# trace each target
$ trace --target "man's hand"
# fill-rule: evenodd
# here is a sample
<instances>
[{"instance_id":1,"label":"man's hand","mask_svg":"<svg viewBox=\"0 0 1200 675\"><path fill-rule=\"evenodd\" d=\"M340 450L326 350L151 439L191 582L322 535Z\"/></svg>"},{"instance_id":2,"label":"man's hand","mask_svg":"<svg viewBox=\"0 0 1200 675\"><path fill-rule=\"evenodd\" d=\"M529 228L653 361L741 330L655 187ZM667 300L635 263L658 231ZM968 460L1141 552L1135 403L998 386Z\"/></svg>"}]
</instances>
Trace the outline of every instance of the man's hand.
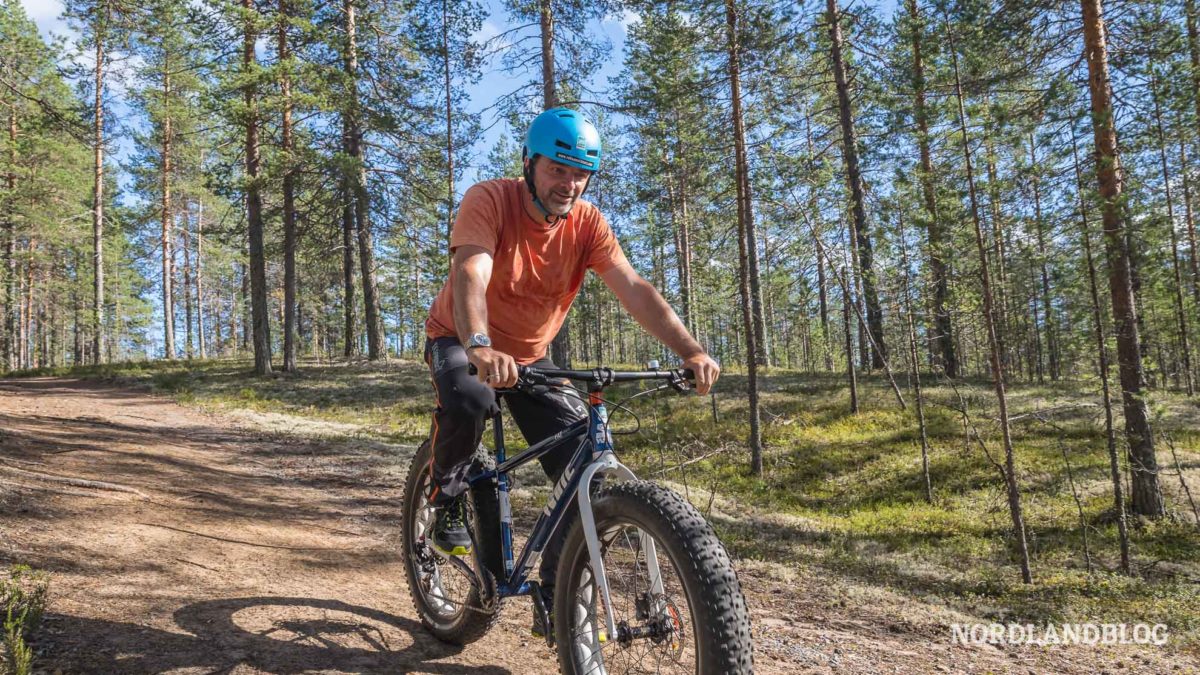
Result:
<instances>
[{"instance_id":1,"label":"man's hand","mask_svg":"<svg viewBox=\"0 0 1200 675\"><path fill-rule=\"evenodd\" d=\"M719 377L720 369L719 365L706 353L701 353L684 360L683 368L691 369L694 373L697 394L706 395Z\"/></svg>"},{"instance_id":2,"label":"man's hand","mask_svg":"<svg viewBox=\"0 0 1200 675\"><path fill-rule=\"evenodd\" d=\"M478 380L494 388L506 388L514 386L517 382L518 376L517 364L512 356L488 347L474 347L466 350L468 361L476 366Z\"/></svg>"}]
</instances>

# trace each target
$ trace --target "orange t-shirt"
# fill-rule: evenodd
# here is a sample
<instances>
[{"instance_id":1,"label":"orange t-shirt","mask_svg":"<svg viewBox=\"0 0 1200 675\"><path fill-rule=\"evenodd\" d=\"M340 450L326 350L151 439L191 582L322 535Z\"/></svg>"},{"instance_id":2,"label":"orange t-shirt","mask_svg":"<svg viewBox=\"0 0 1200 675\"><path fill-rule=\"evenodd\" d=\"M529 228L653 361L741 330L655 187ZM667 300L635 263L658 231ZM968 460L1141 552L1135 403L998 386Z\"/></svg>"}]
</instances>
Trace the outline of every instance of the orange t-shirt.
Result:
<instances>
[{"instance_id":1,"label":"orange t-shirt","mask_svg":"<svg viewBox=\"0 0 1200 675\"><path fill-rule=\"evenodd\" d=\"M493 257L492 275L485 295L488 313L488 333L495 349L511 355L519 364L529 364L543 357L562 324L589 268L601 274L619 265L629 264L610 226L595 206L579 199L566 219L551 225L537 222L523 209L528 189L522 179L500 179L477 183L466 192L452 230L450 249L469 244L489 250ZM429 338L457 337L453 315L453 272L431 305L425 331Z\"/></svg>"}]
</instances>

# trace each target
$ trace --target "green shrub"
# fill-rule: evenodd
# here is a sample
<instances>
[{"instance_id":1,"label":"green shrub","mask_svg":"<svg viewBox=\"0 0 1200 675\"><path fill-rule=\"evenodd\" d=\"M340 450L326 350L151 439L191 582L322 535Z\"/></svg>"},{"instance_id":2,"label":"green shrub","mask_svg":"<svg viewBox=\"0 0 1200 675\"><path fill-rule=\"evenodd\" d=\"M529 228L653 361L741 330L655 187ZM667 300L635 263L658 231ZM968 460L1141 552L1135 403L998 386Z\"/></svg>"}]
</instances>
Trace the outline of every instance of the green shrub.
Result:
<instances>
[{"instance_id":1,"label":"green shrub","mask_svg":"<svg viewBox=\"0 0 1200 675\"><path fill-rule=\"evenodd\" d=\"M0 604L3 608L3 648L0 652L0 675L28 675L32 670L33 653L26 640L36 628L44 611L48 592L49 580L45 572L32 570L23 564L11 567L7 578L0 578Z\"/></svg>"}]
</instances>

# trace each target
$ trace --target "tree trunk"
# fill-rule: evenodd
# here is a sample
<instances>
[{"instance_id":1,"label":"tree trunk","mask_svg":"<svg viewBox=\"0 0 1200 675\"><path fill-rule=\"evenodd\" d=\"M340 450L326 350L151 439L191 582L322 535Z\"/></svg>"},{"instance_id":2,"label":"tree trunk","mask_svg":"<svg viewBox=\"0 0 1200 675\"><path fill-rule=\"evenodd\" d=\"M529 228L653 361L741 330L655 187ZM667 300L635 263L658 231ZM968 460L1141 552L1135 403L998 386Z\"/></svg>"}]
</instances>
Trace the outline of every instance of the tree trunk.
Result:
<instances>
[{"instance_id":1,"label":"tree trunk","mask_svg":"<svg viewBox=\"0 0 1200 675\"><path fill-rule=\"evenodd\" d=\"M1193 396L1195 392L1192 374L1187 314L1184 306L1183 283L1171 188L1171 177L1168 164L1166 142L1162 118L1160 95L1156 76L1152 72L1151 85L1155 120L1158 139L1160 160L1164 184L1163 188L1167 207L1167 225L1170 235L1174 282L1174 295L1182 356L1184 379L1188 396Z\"/></svg>"},{"instance_id":2,"label":"tree trunk","mask_svg":"<svg viewBox=\"0 0 1200 675\"><path fill-rule=\"evenodd\" d=\"M344 356L351 357L359 353L358 345L355 302L356 293L354 279L354 196L349 176L344 176L342 183L341 195L343 200L342 219L342 241L343 303L344 325L343 333L344 345ZM348 145L347 137L349 132L344 130L343 142Z\"/></svg>"},{"instance_id":3,"label":"tree trunk","mask_svg":"<svg viewBox=\"0 0 1200 675\"><path fill-rule=\"evenodd\" d=\"M1005 454L1005 463L1001 472L1005 480L1010 511L1023 581L1028 584L1032 582L1025 528L1019 490L1016 476L1014 452L1009 421L1001 347L997 334L987 248L980 218L959 69L957 52L952 38L949 45L952 56L959 121L974 231L980 263L980 274L983 304L983 318L989 342L991 370L998 404L1000 424Z\"/></svg>"},{"instance_id":4,"label":"tree trunk","mask_svg":"<svg viewBox=\"0 0 1200 675\"><path fill-rule=\"evenodd\" d=\"M191 288L192 290L192 276L190 246L190 224L186 209L183 214L182 243L184 260L183 273L183 292L185 303L185 324L186 328L185 339L185 353L188 360L193 359L195 354L193 340L194 320Z\"/></svg>"},{"instance_id":5,"label":"tree trunk","mask_svg":"<svg viewBox=\"0 0 1200 675\"><path fill-rule=\"evenodd\" d=\"M17 272L15 251L16 233L13 213L16 184L16 152L17 126L16 105L9 107L8 122L8 170L6 174L6 185L8 198L1 206L4 210L1 216L4 228L3 234L4 306L3 355L3 365L7 371L16 368L17 351L16 347L17 329L17 295L16 290Z\"/></svg>"},{"instance_id":6,"label":"tree trunk","mask_svg":"<svg viewBox=\"0 0 1200 675\"><path fill-rule=\"evenodd\" d=\"M199 354L201 359L207 358L206 341L205 302L203 284L203 201L197 200L196 230L196 252L195 275L197 317L197 327ZM219 318L217 324L219 331Z\"/></svg>"},{"instance_id":7,"label":"tree trunk","mask_svg":"<svg viewBox=\"0 0 1200 675\"><path fill-rule=\"evenodd\" d=\"M735 142L735 178L737 194L737 214L739 253L739 290L741 295L743 326L745 331L750 427L751 474L761 477L763 472L758 383L758 368L760 361L758 342L761 332L756 330L752 278L758 271L751 266L751 250L754 245L752 217L750 210L749 181L745 178L748 171L738 77L739 65L738 30L735 0L725 0L727 35L733 106L732 110Z\"/></svg>"},{"instance_id":8,"label":"tree trunk","mask_svg":"<svg viewBox=\"0 0 1200 675\"><path fill-rule=\"evenodd\" d=\"M812 232L818 275L818 289L819 313L822 330L824 367L827 372L833 372L832 349L830 327L828 315L828 291L829 285L826 276L825 258L822 245L819 239L823 227L821 221L817 188L815 182L810 187L809 193L808 210L817 223ZM815 152L813 143L810 111L805 108L805 127L807 160L812 166L815 162Z\"/></svg>"},{"instance_id":9,"label":"tree trunk","mask_svg":"<svg viewBox=\"0 0 1200 675\"><path fill-rule=\"evenodd\" d=\"M257 98L257 87L251 76L256 66L255 42L257 38L255 24L257 13L254 8L253 0L242 0L242 6L247 15L244 29L243 58L244 74L247 78L243 93L246 110L246 132L245 151L246 191L250 277L251 313L255 367L255 373L260 376L272 374L269 308L268 308L260 175L260 158Z\"/></svg>"},{"instance_id":10,"label":"tree trunk","mask_svg":"<svg viewBox=\"0 0 1200 675\"><path fill-rule=\"evenodd\" d=\"M1153 517L1164 516L1164 507L1158 481L1158 469L1146 402L1142 395L1144 383L1136 306L1132 285L1132 269L1122 208L1123 185L1111 96L1105 29L1100 0L1081 0L1083 30L1088 70L1098 183L1102 206L1102 218L1109 269L1109 283L1118 350L1118 366L1122 390L1127 441L1130 447L1133 478L1132 509L1135 513Z\"/></svg>"},{"instance_id":11,"label":"tree trunk","mask_svg":"<svg viewBox=\"0 0 1200 675\"><path fill-rule=\"evenodd\" d=\"M539 0L539 20L541 47L543 110L548 110L558 106L557 85L555 67L555 50L554 17L551 0ZM558 366L569 368L571 363L570 326L571 313L568 314L551 344L551 358Z\"/></svg>"},{"instance_id":12,"label":"tree trunk","mask_svg":"<svg viewBox=\"0 0 1200 675\"><path fill-rule=\"evenodd\" d=\"M742 104L741 81L741 51L736 0L726 0L728 67L730 78L733 130L735 146L735 177L738 183L737 197L740 203L741 218L747 245L748 268L747 275L750 288L751 312L753 331L753 354L757 365L770 365L770 352L765 329L763 297L758 253L757 230L753 212L753 199L747 146L745 136L745 121Z\"/></svg>"},{"instance_id":13,"label":"tree trunk","mask_svg":"<svg viewBox=\"0 0 1200 675\"><path fill-rule=\"evenodd\" d=\"M172 150L172 122L170 112L165 113L163 123L161 153L161 210L162 298L164 317L164 359L176 359L174 319L173 274L174 276L173 253L171 176L172 168L171 156ZM170 63L168 58L164 63L163 100L164 109L168 108L171 94Z\"/></svg>"},{"instance_id":14,"label":"tree trunk","mask_svg":"<svg viewBox=\"0 0 1200 675\"><path fill-rule=\"evenodd\" d=\"M283 196L284 262L283 372L294 372L297 366L296 323L297 285L296 254L296 223L292 119L293 109L291 86L291 58L287 32L289 9L287 0L279 0L278 7L277 48L280 64L280 92L282 101L281 122L281 160L283 164L282 188Z\"/></svg>"},{"instance_id":15,"label":"tree trunk","mask_svg":"<svg viewBox=\"0 0 1200 675\"><path fill-rule=\"evenodd\" d=\"M1052 380L1057 381L1061 375L1060 357L1056 321L1051 299L1044 231L1044 225L1041 204L1040 179L1037 169L1037 161L1035 140L1033 134L1030 134L1030 153L1031 165L1034 169L1033 190L1035 209L1035 223L1040 267L1041 299L1045 316L1045 323L1049 373Z\"/></svg>"},{"instance_id":16,"label":"tree trunk","mask_svg":"<svg viewBox=\"0 0 1200 675\"><path fill-rule=\"evenodd\" d=\"M859 406L856 377L853 339L851 327L852 323L851 316L850 280L845 268L841 272L842 282L843 318L844 330L845 352L847 367L847 372L850 400L850 412L856 415L859 411Z\"/></svg>"},{"instance_id":17,"label":"tree trunk","mask_svg":"<svg viewBox=\"0 0 1200 675\"><path fill-rule=\"evenodd\" d=\"M925 211L929 267L933 285L932 302L933 324L932 328L934 353L945 374L952 378L959 376L958 356L955 347L951 317L947 305L949 296L948 273L945 259L947 243L946 228L938 216L929 135L928 111L925 100L926 87L922 49L924 22L917 0L906 0L912 28L914 111L921 167L921 186Z\"/></svg>"},{"instance_id":18,"label":"tree trunk","mask_svg":"<svg viewBox=\"0 0 1200 675\"><path fill-rule=\"evenodd\" d=\"M369 217L370 198L367 191L365 159L362 147L361 108L358 89L358 65L356 27L356 0L345 0L344 6L346 17L346 39L345 70L348 77L350 114L349 115L348 152L353 168L352 182L354 197L354 216L357 239L369 360L379 360L383 355L382 332L371 228Z\"/></svg>"},{"instance_id":19,"label":"tree trunk","mask_svg":"<svg viewBox=\"0 0 1200 675\"><path fill-rule=\"evenodd\" d=\"M1184 142L1180 139L1179 146L1182 186L1184 193L1186 226L1189 248L1189 259L1191 274L1191 285L1194 303L1196 307L1200 308L1200 253L1197 249L1197 241L1192 197L1188 167L1188 160Z\"/></svg>"},{"instance_id":20,"label":"tree trunk","mask_svg":"<svg viewBox=\"0 0 1200 675\"><path fill-rule=\"evenodd\" d=\"M106 29L111 9L106 1L103 11L97 6L94 29L95 51L94 78L94 105L93 176L94 180L92 217L93 223L93 263L92 364L102 363L105 345L104 324L104 268L103 261L104 211L104 166L103 103Z\"/></svg>"},{"instance_id":21,"label":"tree trunk","mask_svg":"<svg viewBox=\"0 0 1200 675\"><path fill-rule=\"evenodd\" d=\"M447 168L446 186L447 190L447 208L445 233L448 248L455 215L455 173L454 158L453 93L451 77L451 53L449 41L450 24L449 17L449 6L450 0L442 0L442 52L444 68L445 106Z\"/></svg>"},{"instance_id":22,"label":"tree trunk","mask_svg":"<svg viewBox=\"0 0 1200 675\"><path fill-rule=\"evenodd\" d=\"M932 484L929 467L929 443L925 416L915 327L913 317L911 293L910 268L907 253L906 237L902 211L898 212L898 233L903 273L903 296L909 347L910 370L913 384L921 447L922 475L925 498L928 504L933 504Z\"/></svg>"},{"instance_id":23,"label":"tree trunk","mask_svg":"<svg viewBox=\"0 0 1200 675\"><path fill-rule=\"evenodd\" d=\"M1127 575L1131 575L1129 540L1126 512L1126 504L1122 486L1120 467L1112 408L1112 399L1110 388L1109 364L1097 275L1091 245L1087 201L1074 131L1072 127L1072 149L1080 212L1082 237L1088 273L1088 281L1093 323L1093 332L1096 343L1099 373L1102 386L1102 399L1105 415L1105 432L1118 528L1122 571Z\"/></svg>"},{"instance_id":24,"label":"tree trunk","mask_svg":"<svg viewBox=\"0 0 1200 675\"><path fill-rule=\"evenodd\" d=\"M851 204L862 287L867 317L867 328L872 338L872 367L883 368L886 357L886 346L883 330L883 315L876 288L873 264L873 252L866 212L864 184L861 173L847 71L843 53L843 40L840 22L840 11L836 0L826 0L826 13L831 39L831 57L836 85L847 180L851 195Z\"/></svg>"}]
</instances>

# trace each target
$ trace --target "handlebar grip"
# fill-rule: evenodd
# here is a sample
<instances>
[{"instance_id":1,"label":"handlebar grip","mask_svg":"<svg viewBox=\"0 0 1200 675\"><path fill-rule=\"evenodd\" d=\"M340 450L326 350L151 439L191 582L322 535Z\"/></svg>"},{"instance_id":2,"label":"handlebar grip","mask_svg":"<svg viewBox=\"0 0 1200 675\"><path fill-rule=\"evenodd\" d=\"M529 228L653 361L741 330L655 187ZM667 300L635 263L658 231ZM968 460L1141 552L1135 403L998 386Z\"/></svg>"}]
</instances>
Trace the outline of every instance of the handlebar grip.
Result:
<instances>
[{"instance_id":1,"label":"handlebar grip","mask_svg":"<svg viewBox=\"0 0 1200 675\"><path fill-rule=\"evenodd\" d=\"M695 372L691 369L681 369L680 371L682 375L685 379L691 380L695 381Z\"/></svg>"},{"instance_id":2,"label":"handlebar grip","mask_svg":"<svg viewBox=\"0 0 1200 675\"><path fill-rule=\"evenodd\" d=\"M468 363L468 374L472 376L477 375L478 371L477 367L472 363Z\"/></svg>"}]
</instances>

